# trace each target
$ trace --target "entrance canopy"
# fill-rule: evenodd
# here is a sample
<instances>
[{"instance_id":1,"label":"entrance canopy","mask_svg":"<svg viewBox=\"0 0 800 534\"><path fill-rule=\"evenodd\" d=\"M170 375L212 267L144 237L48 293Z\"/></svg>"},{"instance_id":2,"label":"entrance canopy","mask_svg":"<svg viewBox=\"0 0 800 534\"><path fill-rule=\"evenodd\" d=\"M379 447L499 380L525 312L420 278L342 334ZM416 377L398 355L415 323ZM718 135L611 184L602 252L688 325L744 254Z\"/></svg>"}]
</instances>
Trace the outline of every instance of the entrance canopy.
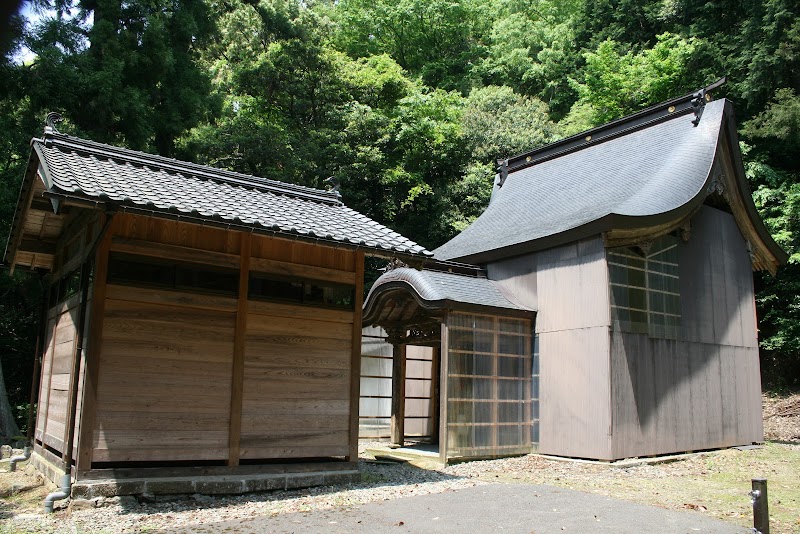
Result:
<instances>
[{"instance_id":1,"label":"entrance canopy","mask_svg":"<svg viewBox=\"0 0 800 534\"><path fill-rule=\"evenodd\" d=\"M373 285L365 301L363 312L363 324L381 326L392 336L392 331L399 330L403 343L424 344L433 344L439 341L438 331L447 310L513 317L533 318L535 311L519 303L507 288L500 283L486 278L485 271L476 267L457 263L441 262L422 270L407 267L399 262L390 265L386 272Z\"/></svg>"},{"instance_id":2,"label":"entrance canopy","mask_svg":"<svg viewBox=\"0 0 800 534\"><path fill-rule=\"evenodd\" d=\"M438 385L434 394L438 412L438 444L441 461L445 463L457 458L485 458L528 453L535 449L538 439L538 365L533 354L533 323L535 311L520 304L501 283L486 278L485 271L477 267L443 261L420 271L395 262L373 285L363 309L363 324L381 326L387 333L386 341L392 345L392 386L391 439L394 446L402 446L404 441L405 399L405 345L424 345L434 347L432 377Z\"/></svg>"}]
</instances>

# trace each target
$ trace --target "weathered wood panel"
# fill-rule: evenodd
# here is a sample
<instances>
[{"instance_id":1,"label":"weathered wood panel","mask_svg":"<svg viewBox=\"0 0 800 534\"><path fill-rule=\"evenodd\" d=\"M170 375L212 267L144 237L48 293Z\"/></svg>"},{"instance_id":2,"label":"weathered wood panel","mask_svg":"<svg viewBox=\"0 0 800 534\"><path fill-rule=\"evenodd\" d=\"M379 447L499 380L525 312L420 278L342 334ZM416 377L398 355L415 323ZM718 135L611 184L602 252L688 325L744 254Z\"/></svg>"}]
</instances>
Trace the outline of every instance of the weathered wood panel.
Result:
<instances>
[{"instance_id":1,"label":"weathered wood panel","mask_svg":"<svg viewBox=\"0 0 800 534\"><path fill-rule=\"evenodd\" d=\"M691 236L688 242L679 248L683 339L694 342L746 347L758 347L757 338L752 269L747 246L738 229L732 215L704 205L691 221Z\"/></svg>"},{"instance_id":2,"label":"weathered wood panel","mask_svg":"<svg viewBox=\"0 0 800 534\"><path fill-rule=\"evenodd\" d=\"M614 458L657 455L680 451L699 450L746 444L762 440L760 404L760 388L755 388L751 375L757 376L758 356L756 349L695 343L673 340L656 340L640 334L613 332L612 339L613 423Z\"/></svg>"},{"instance_id":3,"label":"weathered wood panel","mask_svg":"<svg viewBox=\"0 0 800 534\"><path fill-rule=\"evenodd\" d=\"M649 455L732 446L761 441L763 437L760 397L760 381L751 265L746 245L731 215L704 205L691 221L691 235L688 242L679 244L681 303L681 332L678 340L655 339L645 335L616 332L612 333L612 385L613 391L614 457Z\"/></svg>"},{"instance_id":4,"label":"weathered wood panel","mask_svg":"<svg viewBox=\"0 0 800 534\"><path fill-rule=\"evenodd\" d=\"M608 282L608 273L603 242L601 238L597 237L530 255L536 266L538 303L536 322L536 331L540 333L610 325L610 316Z\"/></svg>"},{"instance_id":5,"label":"weathered wood panel","mask_svg":"<svg viewBox=\"0 0 800 534\"><path fill-rule=\"evenodd\" d=\"M540 424L539 449L540 453L583 458L611 459L610 418L609 335L607 326L593 327L537 334L540 360Z\"/></svg>"},{"instance_id":6,"label":"weathered wood panel","mask_svg":"<svg viewBox=\"0 0 800 534\"><path fill-rule=\"evenodd\" d=\"M262 302L258 310L249 309L245 341L240 454L241 459L294 458L325 456L346 456L349 452L350 414L350 368L353 323L320 320L318 310L310 307L283 305L272 307ZM316 408L323 402L331 407L321 411Z\"/></svg>"},{"instance_id":7,"label":"weathered wood panel","mask_svg":"<svg viewBox=\"0 0 800 534\"><path fill-rule=\"evenodd\" d=\"M518 299L520 303L534 310L538 310L537 272L536 255L530 254L488 264L487 269L489 279L499 281Z\"/></svg>"},{"instance_id":8,"label":"weathered wood panel","mask_svg":"<svg viewBox=\"0 0 800 534\"><path fill-rule=\"evenodd\" d=\"M51 345L45 356L45 361L40 392L40 409L38 418L43 421L41 428L41 439L44 444L54 450L63 453L67 435L67 425L72 371L77 337L77 327L79 308L79 298L73 297L51 309L57 313L50 323Z\"/></svg>"},{"instance_id":9,"label":"weathered wood panel","mask_svg":"<svg viewBox=\"0 0 800 534\"><path fill-rule=\"evenodd\" d=\"M46 339L40 374L40 382L37 405L38 404L34 438L40 441L43 439L44 431L46 424L48 408L48 400L50 389L51 375L51 371L53 360L53 342L55 326L57 322L57 318L50 318L48 322L46 330Z\"/></svg>"},{"instance_id":10,"label":"weathered wood panel","mask_svg":"<svg viewBox=\"0 0 800 534\"><path fill-rule=\"evenodd\" d=\"M286 240L264 236L253 235L252 254L253 258L260 258L296 264L298 268L305 266L319 267L352 273L355 273L356 255L355 251L344 249L337 249L296 241Z\"/></svg>"},{"instance_id":11,"label":"weathered wood panel","mask_svg":"<svg viewBox=\"0 0 800 534\"><path fill-rule=\"evenodd\" d=\"M239 255L240 247L241 233L212 227L192 224L181 221L175 221L125 213L115 214L115 228L114 235L118 243L124 243L125 239L169 245L180 247L218 252L235 255Z\"/></svg>"},{"instance_id":12,"label":"weathered wood panel","mask_svg":"<svg viewBox=\"0 0 800 534\"><path fill-rule=\"evenodd\" d=\"M110 297L106 299L93 446L93 462L227 460L231 372L235 315L217 310L135 301L135 289L108 286ZM127 292L128 301L114 298ZM185 294L185 302L191 302L195 295Z\"/></svg>"}]
</instances>

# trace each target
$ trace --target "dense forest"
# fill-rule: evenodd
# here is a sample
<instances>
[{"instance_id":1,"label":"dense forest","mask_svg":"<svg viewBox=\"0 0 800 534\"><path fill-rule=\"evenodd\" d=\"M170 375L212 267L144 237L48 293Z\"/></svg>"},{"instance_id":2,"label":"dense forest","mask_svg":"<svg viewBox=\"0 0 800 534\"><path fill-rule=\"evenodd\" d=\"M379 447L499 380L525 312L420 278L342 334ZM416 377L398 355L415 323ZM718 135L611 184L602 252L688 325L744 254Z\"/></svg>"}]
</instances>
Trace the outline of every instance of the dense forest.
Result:
<instances>
[{"instance_id":1,"label":"dense forest","mask_svg":"<svg viewBox=\"0 0 800 534\"><path fill-rule=\"evenodd\" d=\"M691 92L727 75L729 81L717 93L734 101L747 171L755 201L775 238L792 256L776 276L756 274L763 380L770 390L800 386L800 177L800 24L797 1L789 0L475 0L32 0L5 21L0 53L0 235L7 236L29 151L29 139L40 134L47 111L59 111L65 119L59 130L91 139L269 178L321 187L329 176L338 177L345 203L432 249L465 228L487 204L497 160L608 121L666 99ZM37 306L42 282L37 275L0 276L0 351L8 394L21 425L29 392Z\"/></svg>"}]
</instances>

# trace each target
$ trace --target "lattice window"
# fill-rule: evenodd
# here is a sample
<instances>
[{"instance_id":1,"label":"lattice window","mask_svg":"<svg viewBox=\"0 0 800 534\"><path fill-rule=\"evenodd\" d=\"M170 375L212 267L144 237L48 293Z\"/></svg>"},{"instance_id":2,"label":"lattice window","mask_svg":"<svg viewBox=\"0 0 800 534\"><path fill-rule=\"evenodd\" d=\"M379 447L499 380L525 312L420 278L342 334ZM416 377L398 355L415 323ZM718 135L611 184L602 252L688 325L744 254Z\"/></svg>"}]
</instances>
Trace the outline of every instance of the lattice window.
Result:
<instances>
[{"instance_id":1,"label":"lattice window","mask_svg":"<svg viewBox=\"0 0 800 534\"><path fill-rule=\"evenodd\" d=\"M447 393L448 398L447 427L447 453L449 457L486 457L530 453L533 449L532 436L533 424L531 350L531 324L529 320L455 313L448 317L448 352Z\"/></svg>"},{"instance_id":2,"label":"lattice window","mask_svg":"<svg viewBox=\"0 0 800 534\"><path fill-rule=\"evenodd\" d=\"M664 236L653 242L646 251L635 248L617 248L608 250L612 327L620 331L648 334L652 337L674 339L678 337L681 323L681 311L678 254L678 241L672 236Z\"/></svg>"}]
</instances>

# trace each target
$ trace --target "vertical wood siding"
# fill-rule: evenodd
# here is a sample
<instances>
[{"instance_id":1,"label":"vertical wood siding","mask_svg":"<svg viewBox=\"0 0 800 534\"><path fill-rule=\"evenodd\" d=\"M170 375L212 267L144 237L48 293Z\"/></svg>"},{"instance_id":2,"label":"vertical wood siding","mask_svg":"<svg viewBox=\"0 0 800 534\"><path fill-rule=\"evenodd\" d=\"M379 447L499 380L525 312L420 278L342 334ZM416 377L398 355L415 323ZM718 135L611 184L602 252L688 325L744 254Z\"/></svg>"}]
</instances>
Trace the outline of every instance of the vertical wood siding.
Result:
<instances>
[{"instance_id":1,"label":"vertical wood siding","mask_svg":"<svg viewBox=\"0 0 800 534\"><path fill-rule=\"evenodd\" d=\"M612 332L612 365L614 454L616 458L723 447L761 441L763 437L760 397L760 383L751 264L745 243L730 214L704 206L693 219L690 241L680 246L681 335L678 340L653 339L646 335Z\"/></svg>"},{"instance_id":2,"label":"vertical wood siding","mask_svg":"<svg viewBox=\"0 0 800 534\"><path fill-rule=\"evenodd\" d=\"M503 283L513 290L519 283L530 284L535 276L535 300L527 303L535 305L540 370L539 389L539 412L540 422L539 449L542 453L591 458L607 458L611 454L610 429L609 324L608 276L603 240L597 237L488 266L490 273L495 272L503 276Z\"/></svg>"}]
</instances>

